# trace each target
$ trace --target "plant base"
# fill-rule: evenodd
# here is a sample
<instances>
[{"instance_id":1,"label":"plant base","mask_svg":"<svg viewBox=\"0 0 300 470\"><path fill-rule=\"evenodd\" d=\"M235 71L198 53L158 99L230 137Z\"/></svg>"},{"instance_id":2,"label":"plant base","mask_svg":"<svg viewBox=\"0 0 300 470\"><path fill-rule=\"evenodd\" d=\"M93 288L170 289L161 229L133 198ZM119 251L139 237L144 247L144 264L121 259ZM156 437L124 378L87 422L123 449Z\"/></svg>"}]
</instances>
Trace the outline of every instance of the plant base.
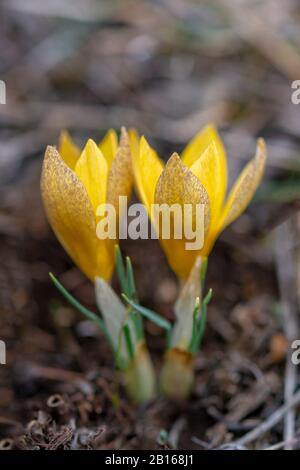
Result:
<instances>
[{"instance_id":1,"label":"plant base","mask_svg":"<svg viewBox=\"0 0 300 470\"><path fill-rule=\"evenodd\" d=\"M160 386L162 393L171 399L178 401L184 400L188 398L191 392L194 381L193 361L193 357L191 353L182 349L177 348L173 348L166 352L163 368L161 373Z\"/></svg>"},{"instance_id":2,"label":"plant base","mask_svg":"<svg viewBox=\"0 0 300 470\"><path fill-rule=\"evenodd\" d=\"M134 403L141 404L154 398L156 394L156 381L154 369L148 351L144 342L140 342L137 346L134 358L124 372L125 376L125 384L128 396Z\"/></svg>"}]
</instances>

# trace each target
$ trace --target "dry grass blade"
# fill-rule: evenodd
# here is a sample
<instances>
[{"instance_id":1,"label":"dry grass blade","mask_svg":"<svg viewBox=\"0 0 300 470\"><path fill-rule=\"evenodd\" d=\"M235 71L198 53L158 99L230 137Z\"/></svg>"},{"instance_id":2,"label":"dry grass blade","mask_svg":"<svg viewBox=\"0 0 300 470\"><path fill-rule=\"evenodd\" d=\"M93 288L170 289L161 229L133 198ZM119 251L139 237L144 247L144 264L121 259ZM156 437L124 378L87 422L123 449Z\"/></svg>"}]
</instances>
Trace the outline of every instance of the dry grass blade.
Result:
<instances>
[{"instance_id":1,"label":"dry grass blade","mask_svg":"<svg viewBox=\"0 0 300 470\"><path fill-rule=\"evenodd\" d=\"M289 410L294 408L299 405L300 401L300 390L294 394L292 398L286 403L279 408L257 427L237 440L232 443L238 446L243 446L247 445L256 440L260 438L269 431L281 421L285 415Z\"/></svg>"},{"instance_id":2,"label":"dry grass blade","mask_svg":"<svg viewBox=\"0 0 300 470\"><path fill-rule=\"evenodd\" d=\"M295 253L296 240L295 236L296 228L295 219L291 218L279 226L275 232L275 258L281 301L281 308L284 332L290 344L298 338L299 330L299 323L296 308L296 269L295 262L296 258ZM292 350L290 346L287 353L284 389L284 398L287 403L293 395L297 382L297 367L292 361ZM284 441L286 441L285 449L290 451L293 447L292 443L295 431L295 418L296 420L295 410L292 408L287 411L284 421Z\"/></svg>"}]
</instances>

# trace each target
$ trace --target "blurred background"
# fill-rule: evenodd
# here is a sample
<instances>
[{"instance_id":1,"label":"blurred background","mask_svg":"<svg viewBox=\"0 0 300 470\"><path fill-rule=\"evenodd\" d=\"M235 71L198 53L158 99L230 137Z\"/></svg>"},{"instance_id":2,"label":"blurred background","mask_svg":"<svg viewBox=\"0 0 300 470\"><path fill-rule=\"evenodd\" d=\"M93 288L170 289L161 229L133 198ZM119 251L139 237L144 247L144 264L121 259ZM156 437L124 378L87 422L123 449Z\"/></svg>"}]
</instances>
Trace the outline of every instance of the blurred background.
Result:
<instances>
[{"instance_id":1,"label":"blurred background","mask_svg":"<svg viewBox=\"0 0 300 470\"><path fill-rule=\"evenodd\" d=\"M171 448L198 448L215 447L256 426L293 393L299 383L299 374L289 359L291 340L299 337L300 269L300 183L300 106L292 103L292 82L300 78L300 5L296 0L209 0L200 2L184 0L71 0L67 1L3 0L0 5L1 79L6 83L6 103L0 105L0 337L7 344L7 366L0 365L0 448L155 448L165 445ZM39 179L45 145L56 144L61 130L66 128L81 146L89 136L98 141L109 127L135 127L154 144L165 160L210 121L217 125L227 149L231 182L254 152L256 137L265 137L268 150L268 166L264 181L248 211L219 240L209 262L208 284L214 291L203 348L196 361L197 379L193 400L183 409L159 400L142 410L133 411L121 394L119 407L113 406L114 374L110 353L97 329L68 306L50 284L48 272L53 271L71 292L93 309L93 288L72 264L49 229L40 200ZM127 243L122 247L133 259L141 301L172 319L172 305L178 288L156 241ZM294 410L255 446L265 447L284 438L291 440L300 428L300 417ZM164 342L159 331L150 323L147 328L154 359L159 364ZM166 445L158 438L164 428L169 436Z\"/></svg>"}]
</instances>

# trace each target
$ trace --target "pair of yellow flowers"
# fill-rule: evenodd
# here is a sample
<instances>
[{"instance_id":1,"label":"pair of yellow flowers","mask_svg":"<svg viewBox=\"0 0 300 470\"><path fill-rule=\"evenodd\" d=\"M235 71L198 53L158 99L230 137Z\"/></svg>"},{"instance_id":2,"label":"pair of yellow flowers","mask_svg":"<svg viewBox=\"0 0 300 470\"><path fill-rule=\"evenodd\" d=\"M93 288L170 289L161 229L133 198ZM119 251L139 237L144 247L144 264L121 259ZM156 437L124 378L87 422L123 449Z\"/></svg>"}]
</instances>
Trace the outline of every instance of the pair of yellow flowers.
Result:
<instances>
[{"instance_id":1,"label":"pair of yellow flowers","mask_svg":"<svg viewBox=\"0 0 300 470\"><path fill-rule=\"evenodd\" d=\"M115 130L109 130L98 146L93 140L89 140L82 151L74 144L67 133L62 133L58 149L49 145L45 153L41 181L42 196L49 221L60 242L73 260L92 282L97 276L109 281L114 268L114 247L116 240L99 240L96 235L97 217L96 212L99 205L105 203L113 204L118 214L119 196L130 196L133 182L150 216L152 204L203 204L205 217L205 241L201 251L185 250L185 240L171 239L160 239L161 244L170 265L180 279L186 279L197 257L205 257L209 254L218 235L244 211L250 202L262 178L266 159L266 149L263 139L258 140L256 153L253 159L246 165L227 196L227 162L225 150L215 128L209 125L196 135L185 148L181 158L174 152L165 165L144 137L139 138L135 130L126 131L123 127L119 141Z\"/></svg>"}]
</instances>

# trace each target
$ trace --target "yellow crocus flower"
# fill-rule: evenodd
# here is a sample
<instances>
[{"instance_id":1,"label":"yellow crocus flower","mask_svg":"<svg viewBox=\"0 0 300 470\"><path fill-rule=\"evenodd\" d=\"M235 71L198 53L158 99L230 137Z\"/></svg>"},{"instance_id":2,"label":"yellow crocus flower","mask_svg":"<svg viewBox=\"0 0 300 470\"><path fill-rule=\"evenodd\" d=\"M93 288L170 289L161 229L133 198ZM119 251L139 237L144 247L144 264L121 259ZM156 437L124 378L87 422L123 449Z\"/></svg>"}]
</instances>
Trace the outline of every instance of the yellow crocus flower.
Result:
<instances>
[{"instance_id":1,"label":"yellow crocus flower","mask_svg":"<svg viewBox=\"0 0 300 470\"><path fill-rule=\"evenodd\" d=\"M165 166L143 136L139 141L137 135L132 131L130 136L135 182L141 199L145 205L150 217L152 204L195 204L199 203L204 205L205 232L204 245L200 250L185 250L186 239L159 239L170 265L180 279L186 279L194 263L197 256L207 257L211 250L218 235L230 224L239 217L249 204L262 178L266 159L266 148L263 139L258 139L256 154L254 158L247 164L234 184L227 197L227 158L222 142L214 126L208 125L191 140L184 150L181 159L175 152L169 159Z\"/></svg>"},{"instance_id":2,"label":"yellow crocus flower","mask_svg":"<svg viewBox=\"0 0 300 470\"><path fill-rule=\"evenodd\" d=\"M53 146L48 146L45 153L41 178L41 193L48 219L57 237L69 255L87 277L94 282L96 276L109 280L112 274L114 263L114 246L116 240L101 240L97 238L96 233L97 220L96 211L99 205L105 203L113 204L118 215L118 208L119 196L130 196L132 184L132 168L128 133L123 127L119 143L115 130L109 130L99 145L89 138L82 152L73 142L66 131L61 134L58 150Z\"/></svg>"}]
</instances>

